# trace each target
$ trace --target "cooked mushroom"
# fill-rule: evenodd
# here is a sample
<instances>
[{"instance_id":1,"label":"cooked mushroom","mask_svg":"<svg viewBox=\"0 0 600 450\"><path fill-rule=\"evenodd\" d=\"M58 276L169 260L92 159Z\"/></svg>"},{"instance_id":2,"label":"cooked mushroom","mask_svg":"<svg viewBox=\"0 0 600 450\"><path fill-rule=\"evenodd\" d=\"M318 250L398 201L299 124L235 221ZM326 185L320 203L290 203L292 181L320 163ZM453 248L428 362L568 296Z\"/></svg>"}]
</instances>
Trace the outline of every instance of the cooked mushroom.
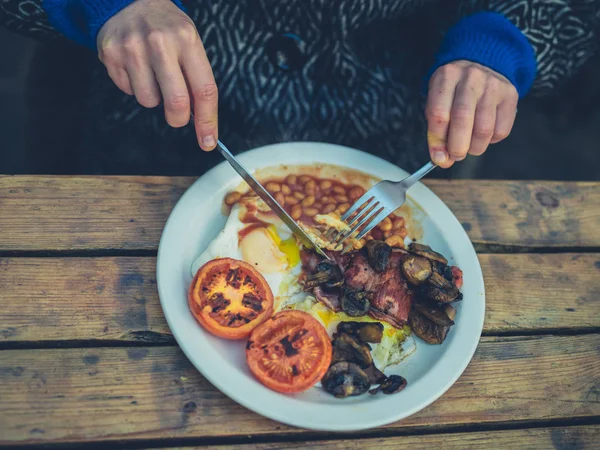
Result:
<instances>
[{"instance_id":1,"label":"cooked mushroom","mask_svg":"<svg viewBox=\"0 0 600 450\"><path fill-rule=\"evenodd\" d=\"M434 272L428 280L428 284L424 286L422 292L424 296L440 303L448 303L453 301L458 298L460 293L457 287L437 272Z\"/></svg>"},{"instance_id":2,"label":"cooked mushroom","mask_svg":"<svg viewBox=\"0 0 600 450\"><path fill-rule=\"evenodd\" d=\"M392 247L384 242L376 240L370 240L366 245L368 261L371 267L378 273L384 272L387 267L392 250Z\"/></svg>"},{"instance_id":3,"label":"cooked mushroom","mask_svg":"<svg viewBox=\"0 0 600 450\"><path fill-rule=\"evenodd\" d=\"M323 261L316 265L316 273L309 275L306 280L305 285L305 289L312 289L317 286L322 285L327 288L333 288L342 285L344 280L343 274L339 266L329 261Z\"/></svg>"},{"instance_id":4,"label":"cooked mushroom","mask_svg":"<svg viewBox=\"0 0 600 450\"><path fill-rule=\"evenodd\" d=\"M337 333L334 337L332 344L333 351L332 358L332 362L338 362L343 361L355 363L362 368L366 368L373 364L373 360L370 352L370 348L368 345L359 343L355 338L345 333Z\"/></svg>"},{"instance_id":5,"label":"cooked mushroom","mask_svg":"<svg viewBox=\"0 0 600 450\"><path fill-rule=\"evenodd\" d=\"M432 274L432 265L429 259L422 256L410 255L403 260L401 267L404 274L408 282L412 284L419 285L428 280Z\"/></svg>"},{"instance_id":6,"label":"cooked mushroom","mask_svg":"<svg viewBox=\"0 0 600 450\"><path fill-rule=\"evenodd\" d=\"M444 308L444 310L447 316L453 321L456 315L456 310L452 305L448 304L446 304Z\"/></svg>"},{"instance_id":7,"label":"cooked mushroom","mask_svg":"<svg viewBox=\"0 0 600 450\"><path fill-rule=\"evenodd\" d=\"M447 312L443 307L439 307L433 302L428 300L420 299L413 304L416 310L432 321L438 325L445 326L450 326L454 325L453 320L449 317Z\"/></svg>"},{"instance_id":8,"label":"cooked mushroom","mask_svg":"<svg viewBox=\"0 0 600 450\"><path fill-rule=\"evenodd\" d=\"M355 364L346 362L339 362L331 366L321 381L324 389L328 392L339 398L360 395L366 392L370 387L368 376L360 367Z\"/></svg>"},{"instance_id":9,"label":"cooked mushroom","mask_svg":"<svg viewBox=\"0 0 600 450\"><path fill-rule=\"evenodd\" d=\"M346 289L342 298L341 303L341 307L343 311L347 314L352 317L357 317L366 315L368 312L370 307L370 303L364 291L354 290L350 289Z\"/></svg>"},{"instance_id":10,"label":"cooked mushroom","mask_svg":"<svg viewBox=\"0 0 600 450\"><path fill-rule=\"evenodd\" d=\"M409 249L414 254L425 257L433 261L436 261L444 265L448 265L448 261L445 257L438 253L434 251L427 245L414 242L410 244Z\"/></svg>"},{"instance_id":11,"label":"cooked mushroom","mask_svg":"<svg viewBox=\"0 0 600 450\"><path fill-rule=\"evenodd\" d=\"M340 322L337 327L337 332L343 332L357 337L361 343L380 343L383 336L383 324L376 322Z\"/></svg>"},{"instance_id":12,"label":"cooked mushroom","mask_svg":"<svg viewBox=\"0 0 600 450\"><path fill-rule=\"evenodd\" d=\"M429 319L414 308L413 308L409 314L409 324L413 332L421 339L430 344L441 344L445 339L450 328L450 326L445 326L439 325Z\"/></svg>"},{"instance_id":13,"label":"cooked mushroom","mask_svg":"<svg viewBox=\"0 0 600 450\"><path fill-rule=\"evenodd\" d=\"M371 384L379 384L383 383L386 379L386 377L374 364L364 369L364 371L367 375Z\"/></svg>"},{"instance_id":14,"label":"cooked mushroom","mask_svg":"<svg viewBox=\"0 0 600 450\"><path fill-rule=\"evenodd\" d=\"M369 391L370 394L375 394L381 391L385 394L393 394L402 391L406 387L407 383L406 379L398 375L391 375L384 380L378 387Z\"/></svg>"}]
</instances>

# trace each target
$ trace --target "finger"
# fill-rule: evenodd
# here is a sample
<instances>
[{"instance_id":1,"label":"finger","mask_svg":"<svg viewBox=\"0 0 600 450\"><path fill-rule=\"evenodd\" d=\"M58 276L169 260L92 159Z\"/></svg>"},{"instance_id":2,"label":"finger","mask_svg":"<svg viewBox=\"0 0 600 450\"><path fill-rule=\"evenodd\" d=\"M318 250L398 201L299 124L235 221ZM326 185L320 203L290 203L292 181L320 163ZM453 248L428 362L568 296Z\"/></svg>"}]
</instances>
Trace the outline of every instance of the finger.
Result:
<instances>
[{"instance_id":1,"label":"finger","mask_svg":"<svg viewBox=\"0 0 600 450\"><path fill-rule=\"evenodd\" d=\"M185 48L182 56L182 65L185 77L191 93L194 112L194 120L197 137L200 146L204 151L209 151L215 148L218 137L218 92L210 64L199 39L198 39L195 45L189 46Z\"/></svg>"},{"instance_id":2,"label":"finger","mask_svg":"<svg viewBox=\"0 0 600 450\"><path fill-rule=\"evenodd\" d=\"M133 92L138 102L143 106L149 108L155 107L159 104L161 99L158 85L149 59L147 50L141 39L135 39L131 38L125 43L126 55L126 68Z\"/></svg>"},{"instance_id":3,"label":"finger","mask_svg":"<svg viewBox=\"0 0 600 450\"><path fill-rule=\"evenodd\" d=\"M452 106L448 136L448 152L452 160L457 161L463 160L466 156L470 146L472 136L476 106L481 95L478 88L473 79L469 76L459 83L457 87L456 92Z\"/></svg>"},{"instance_id":4,"label":"finger","mask_svg":"<svg viewBox=\"0 0 600 450\"><path fill-rule=\"evenodd\" d=\"M124 92L129 95L133 95L133 90L126 70L120 67L106 66L108 74L118 88Z\"/></svg>"},{"instance_id":5,"label":"finger","mask_svg":"<svg viewBox=\"0 0 600 450\"><path fill-rule=\"evenodd\" d=\"M476 108L472 136L470 146L468 153L475 156L478 156L484 153L489 145L494 132L496 120L496 99L494 93L486 93L479 101Z\"/></svg>"},{"instance_id":6,"label":"finger","mask_svg":"<svg viewBox=\"0 0 600 450\"><path fill-rule=\"evenodd\" d=\"M189 122L190 116L190 102L188 90L182 71L174 51L172 51L168 48L165 40L160 36L155 34L153 38L149 40L150 53L151 57L152 67L157 79L164 104L166 121L173 127L180 127L184 126Z\"/></svg>"},{"instance_id":7,"label":"finger","mask_svg":"<svg viewBox=\"0 0 600 450\"><path fill-rule=\"evenodd\" d=\"M496 113L496 123L491 143L496 143L502 141L510 134L516 118L516 101L511 98L504 101L498 105Z\"/></svg>"},{"instance_id":8,"label":"finger","mask_svg":"<svg viewBox=\"0 0 600 450\"><path fill-rule=\"evenodd\" d=\"M441 69L435 74L430 85L426 109L426 115L428 123L428 131L427 135L429 148L432 161L445 168L449 161L447 150L447 138L450 119L450 115L452 103L455 93L456 86L459 79L459 72L452 69L448 66Z\"/></svg>"}]
</instances>

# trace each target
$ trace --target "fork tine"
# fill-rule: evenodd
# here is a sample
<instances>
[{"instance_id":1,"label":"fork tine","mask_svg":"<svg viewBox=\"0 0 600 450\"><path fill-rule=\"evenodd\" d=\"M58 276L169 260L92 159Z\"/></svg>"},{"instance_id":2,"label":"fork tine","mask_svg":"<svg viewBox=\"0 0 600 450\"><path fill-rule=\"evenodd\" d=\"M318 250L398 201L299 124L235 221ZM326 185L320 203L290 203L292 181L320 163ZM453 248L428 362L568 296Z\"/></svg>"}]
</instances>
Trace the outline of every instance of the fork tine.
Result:
<instances>
[{"instance_id":1,"label":"fork tine","mask_svg":"<svg viewBox=\"0 0 600 450\"><path fill-rule=\"evenodd\" d=\"M357 236L356 239L360 239L363 237L376 226L392 212L389 208L382 208L378 213L363 229Z\"/></svg>"},{"instance_id":2,"label":"fork tine","mask_svg":"<svg viewBox=\"0 0 600 450\"><path fill-rule=\"evenodd\" d=\"M361 221L372 213L376 209L380 202L369 203L365 209L359 211L350 223L348 223L346 228L338 233L335 238L335 242L339 244L346 238L352 234L357 230L356 226L361 226L359 225L353 225L358 218L360 222Z\"/></svg>"},{"instance_id":3,"label":"fork tine","mask_svg":"<svg viewBox=\"0 0 600 450\"><path fill-rule=\"evenodd\" d=\"M374 200L374 196L369 190L358 199L354 203L342 216L341 219L342 221L346 221L354 212L366 203L369 203L373 198Z\"/></svg>"},{"instance_id":4,"label":"fork tine","mask_svg":"<svg viewBox=\"0 0 600 450\"><path fill-rule=\"evenodd\" d=\"M362 225L366 223L374 217L378 215L384 208L382 207L380 208L375 210L371 210L362 220L351 229L351 231L344 236L342 238L338 243L339 244L343 243L346 239L357 231ZM376 206L380 203L378 203L374 206Z\"/></svg>"},{"instance_id":5,"label":"fork tine","mask_svg":"<svg viewBox=\"0 0 600 450\"><path fill-rule=\"evenodd\" d=\"M349 227L356 221L364 217L364 214L372 210L373 207L379 203L372 195L367 201L361 204L357 201L354 205L359 205L355 212L353 218L351 213L346 219L340 219L345 221Z\"/></svg>"}]
</instances>

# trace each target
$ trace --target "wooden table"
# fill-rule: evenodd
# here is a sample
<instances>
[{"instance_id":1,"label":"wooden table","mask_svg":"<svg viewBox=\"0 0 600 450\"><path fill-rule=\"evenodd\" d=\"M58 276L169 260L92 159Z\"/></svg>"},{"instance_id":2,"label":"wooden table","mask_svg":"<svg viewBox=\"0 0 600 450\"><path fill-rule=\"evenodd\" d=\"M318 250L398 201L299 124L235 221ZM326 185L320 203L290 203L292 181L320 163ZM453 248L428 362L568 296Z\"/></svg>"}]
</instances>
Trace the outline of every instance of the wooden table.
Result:
<instances>
[{"instance_id":1,"label":"wooden table","mask_svg":"<svg viewBox=\"0 0 600 450\"><path fill-rule=\"evenodd\" d=\"M476 245L484 272L487 294L487 311L483 336L473 360L458 382L434 404L401 422L355 435L311 432L273 422L241 407L216 390L193 368L177 346L164 319L156 291L155 258L162 227L175 202L192 182L190 178L132 177L50 177L0 176L0 444L9 447L43 444L73 448L145 448L201 445L248 449L301 448L338 449L463 448L591 448L600 446L600 183L461 181L427 181L428 185L451 207Z\"/></svg>"}]
</instances>

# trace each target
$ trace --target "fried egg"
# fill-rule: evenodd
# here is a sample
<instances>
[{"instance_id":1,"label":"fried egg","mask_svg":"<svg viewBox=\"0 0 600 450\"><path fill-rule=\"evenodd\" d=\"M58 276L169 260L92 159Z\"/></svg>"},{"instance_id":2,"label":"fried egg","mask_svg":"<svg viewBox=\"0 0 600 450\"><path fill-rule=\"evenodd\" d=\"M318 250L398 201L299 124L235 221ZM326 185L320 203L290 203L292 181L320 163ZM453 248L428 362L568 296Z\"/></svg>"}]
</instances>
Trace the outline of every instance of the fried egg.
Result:
<instances>
[{"instance_id":1,"label":"fried egg","mask_svg":"<svg viewBox=\"0 0 600 450\"><path fill-rule=\"evenodd\" d=\"M275 309L279 310L291 298L302 290L298 280L301 270L299 247L294 237L287 227L276 216L263 214L268 208L257 198L252 198L244 203L234 205L224 227L197 259L193 263L191 267L192 277L206 263L214 259L223 258L230 258L244 261L255 267L263 276L269 285L275 298ZM253 222L248 223L249 217Z\"/></svg>"}]
</instances>

